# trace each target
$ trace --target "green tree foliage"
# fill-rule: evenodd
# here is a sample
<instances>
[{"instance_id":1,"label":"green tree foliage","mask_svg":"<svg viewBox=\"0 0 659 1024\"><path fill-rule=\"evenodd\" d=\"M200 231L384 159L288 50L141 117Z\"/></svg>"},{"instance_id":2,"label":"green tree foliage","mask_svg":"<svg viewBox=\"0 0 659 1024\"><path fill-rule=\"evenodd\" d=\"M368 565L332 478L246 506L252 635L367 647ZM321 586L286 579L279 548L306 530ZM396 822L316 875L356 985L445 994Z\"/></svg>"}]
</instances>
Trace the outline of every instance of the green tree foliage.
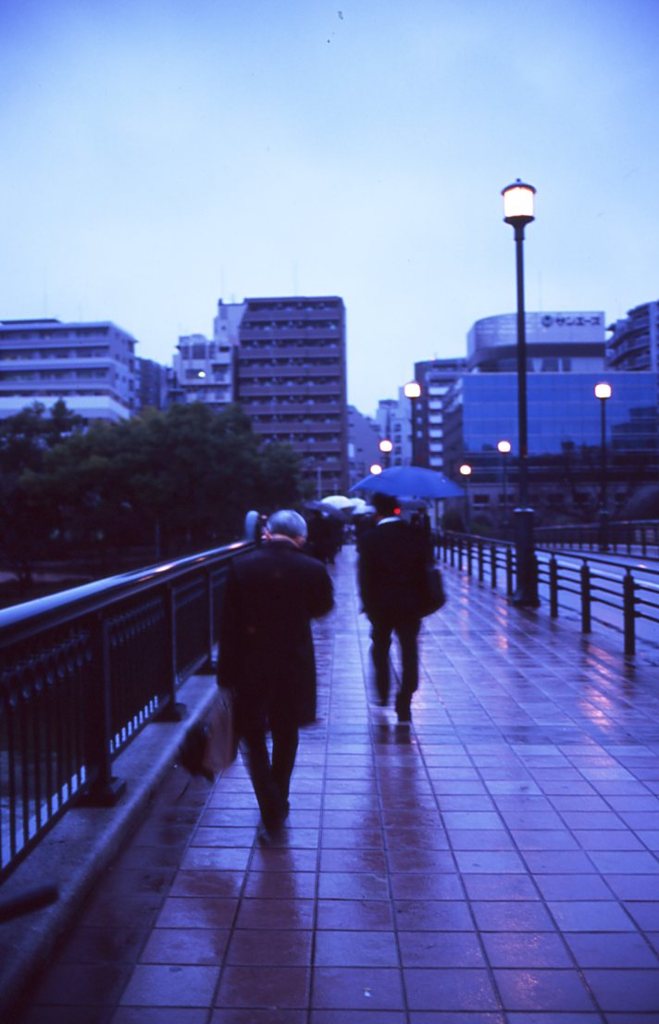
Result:
<instances>
[{"instance_id":1,"label":"green tree foliage","mask_svg":"<svg viewBox=\"0 0 659 1024\"><path fill-rule=\"evenodd\" d=\"M63 401L59 399L48 414L44 405L36 402L16 415L0 420L0 558L25 586L30 582L32 563L42 556L47 537L58 525L58 511L53 502L45 499L34 486L34 481L45 472L45 463L49 452L81 428L83 421L68 409Z\"/></svg>"},{"instance_id":2,"label":"green tree foliage","mask_svg":"<svg viewBox=\"0 0 659 1024\"><path fill-rule=\"evenodd\" d=\"M296 504L301 496L299 457L287 446L260 443L243 411L232 405L217 414L204 404L174 405L166 412L147 410L143 415L120 423L93 422L86 430L76 429L60 408L51 418L42 409L28 410L1 423L3 466L13 466L2 505L14 524L11 547L22 550L24 565L44 557L93 554L106 560L100 571L111 571L113 553L140 546L149 560L177 555L228 542L241 536L246 511L251 508L266 512L277 506ZM3 545L5 564L9 563L8 545Z\"/></svg>"}]
</instances>

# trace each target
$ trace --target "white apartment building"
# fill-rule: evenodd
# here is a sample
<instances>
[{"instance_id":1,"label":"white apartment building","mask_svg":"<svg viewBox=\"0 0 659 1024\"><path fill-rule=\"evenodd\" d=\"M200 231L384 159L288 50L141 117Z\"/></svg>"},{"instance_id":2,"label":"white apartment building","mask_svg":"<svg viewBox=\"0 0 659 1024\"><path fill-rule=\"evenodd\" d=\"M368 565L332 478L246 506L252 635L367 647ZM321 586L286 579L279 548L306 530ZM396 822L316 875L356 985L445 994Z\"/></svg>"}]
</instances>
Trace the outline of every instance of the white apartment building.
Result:
<instances>
[{"instance_id":1,"label":"white apartment building","mask_svg":"<svg viewBox=\"0 0 659 1024\"><path fill-rule=\"evenodd\" d=\"M200 402L216 407L222 407L234 401L234 352L239 339L239 328L246 308L245 303L225 303L220 299L217 314L214 320L212 341L201 334L193 334L180 337L173 360L174 378L173 396L176 401L187 403Z\"/></svg>"},{"instance_id":2,"label":"white apartment building","mask_svg":"<svg viewBox=\"0 0 659 1024\"><path fill-rule=\"evenodd\" d=\"M0 418L16 414L36 401L49 408L61 398L72 411L88 420L119 421L131 417L135 406L136 386L134 347L136 343L132 336L111 322L81 322L63 323L56 319L0 320Z\"/></svg>"}]
</instances>

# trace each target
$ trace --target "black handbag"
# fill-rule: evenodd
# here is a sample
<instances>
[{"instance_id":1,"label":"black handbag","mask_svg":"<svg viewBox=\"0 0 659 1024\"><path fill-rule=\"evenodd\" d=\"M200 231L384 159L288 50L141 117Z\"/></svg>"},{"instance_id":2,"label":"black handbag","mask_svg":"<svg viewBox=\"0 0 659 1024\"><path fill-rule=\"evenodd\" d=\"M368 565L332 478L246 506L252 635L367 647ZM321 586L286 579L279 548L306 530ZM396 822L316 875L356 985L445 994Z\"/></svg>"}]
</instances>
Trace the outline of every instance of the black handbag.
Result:
<instances>
[{"instance_id":1,"label":"black handbag","mask_svg":"<svg viewBox=\"0 0 659 1024\"><path fill-rule=\"evenodd\" d=\"M421 611L422 617L428 616L443 607L446 602L446 593L444 588L442 575L440 569L435 565L430 563L425 566L424 589Z\"/></svg>"},{"instance_id":2,"label":"black handbag","mask_svg":"<svg viewBox=\"0 0 659 1024\"><path fill-rule=\"evenodd\" d=\"M200 775L211 782L235 761L237 755L238 743L234 721L233 699L231 693L225 689L220 689L205 719L196 723L188 730L178 754L178 763L192 775Z\"/></svg>"}]
</instances>

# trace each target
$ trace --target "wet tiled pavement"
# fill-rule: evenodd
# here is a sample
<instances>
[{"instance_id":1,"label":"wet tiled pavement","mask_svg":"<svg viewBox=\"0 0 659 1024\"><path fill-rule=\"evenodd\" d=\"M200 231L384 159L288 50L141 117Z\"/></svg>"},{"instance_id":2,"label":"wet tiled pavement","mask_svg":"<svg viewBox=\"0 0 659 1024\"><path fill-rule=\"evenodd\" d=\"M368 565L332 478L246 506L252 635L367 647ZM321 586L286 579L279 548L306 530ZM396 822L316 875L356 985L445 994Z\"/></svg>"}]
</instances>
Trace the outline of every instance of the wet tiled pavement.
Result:
<instances>
[{"instance_id":1,"label":"wet tiled pavement","mask_svg":"<svg viewBox=\"0 0 659 1024\"><path fill-rule=\"evenodd\" d=\"M257 808L243 765L237 762L212 788L173 767L148 818L102 882L63 949L34 987L19 1024L654 1024L659 1020L659 671L649 663L626 666L618 642L582 639L573 627L510 608L504 598L458 576L448 575L449 605L424 623L421 641L422 683L414 703L412 728L397 725L393 711L369 705L368 625L358 613L352 549L345 549L334 571L338 609L317 627L321 719L303 735L293 783L289 824L277 843L263 847L256 838Z\"/></svg>"}]
</instances>

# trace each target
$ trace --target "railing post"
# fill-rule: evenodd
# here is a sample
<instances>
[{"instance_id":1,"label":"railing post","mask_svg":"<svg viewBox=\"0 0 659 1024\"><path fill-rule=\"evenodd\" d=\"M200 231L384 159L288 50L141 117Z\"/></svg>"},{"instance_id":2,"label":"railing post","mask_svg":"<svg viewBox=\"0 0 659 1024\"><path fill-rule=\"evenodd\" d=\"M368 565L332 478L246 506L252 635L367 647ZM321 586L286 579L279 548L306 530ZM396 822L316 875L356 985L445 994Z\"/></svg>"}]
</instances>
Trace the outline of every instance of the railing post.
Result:
<instances>
[{"instance_id":1,"label":"railing post","mask_svg":"<svg viewBox=\"0 0 659 1024\"><path fill-rule=\"evenodd\" d=\"M86 778L85 789L80 800L81 804L96 806L113 806L125 790L125 782L112 775L112 756L111 752L112 730L112 689L110 647L110 623L102 613L96 616L92 629L92 668L96 684L88 687L84 720L85 766Z\"/></svg>"},{"instance_id":2,"label":"railing post","mask_svg":"<svg viewBox=\"0 0 659 1024\"><path fill-rule=\"evenodd\" d=\"M484 577L484 545L483 541L479 537L478 544L478 576L479 582L483 583Z\"/></svg>"},{"instance_id":3,"label":"railing post","mask_svg":"<svg viewBox=\"0 0 659 1024\"><path fill-rule=\"evenodd\" d=\"M214 627L214 609L212 579L212 574L210 569L206 569L204 573L204 579L206 595L207 609L207 625L206 660L203 665L199 668L199 673L206 673L210 674L212 671L212 658Z\"/></svg>"},{"instance_id":4,"label":"railing post","mask_svg":"<svg viewBox=\"0 0 659 1024\"><path fill-rule=\"evenodd\" d=\"M497 583L497 552L496 543L492 542L490 547L491 561L491 583L492 589L496 589Z\"/></svg>"},{"instance_id":5,"label":"railing post","mask_svg":"<svg viewBox=\"0 0 659 1024\"><path fill-rule=\"evenodd\" d=\"M550 602L550 615L553 619L558 617L558 564L555 555L552 555L549 562L549 580Z\"/></svg>"},{"instance_id":6,"label":"railing post","mask_svg":"<svg viewBox=\"0 0 659 1024\"><path fill-rule=\"evenodd\" d=\"M647 540L646 527L643 525L641 528L641 534L642 556L646 558L647 550Z\"/></svg>"},{"instance_id":7,"label":"railing post","mask_svg":"<svg viewBox=\"0 0 659 1024\"><path fill-rule=\"evenodd\" d=\"M168 584L164 592L166 624L166 633L165 642L167 646L166 658L168 670L166 684L163 689L164 693L163 707L153 719L161 722L178 721L185 717L186 711L185 705L176 703L178 681L177 652L176 596L174 584Z\"/></svg>"},{"instance_id":8,"label":"railing post","mask_svg":"<svg viewBox=\"0 0 659 1024\"><path fill-rule=\"evenodd\" d=\"M581 581L581 608L582 632L586 633L590 633L591 629L591 601L590 578L590 570L587 562L585 559L580 571Z\"/></svg>"},{"instance_id":9,"label":"railing post","mask_svg":"<svg viewBox=\"0 0 659 1024\"><path fill-rule=\"evenodd\" d=\"M635 582L633 577L629 568L628 568L623 579L623 608L624 630L624 653L627 655L635 655Z\"/></svg>"},{"instance_id":10,"label":"railing post","mask_svg":"<svg viewBox=\"0 0 659 1024\"><path fill-rule=\"evenodd\" d=\"M471 537L469 537L466 542L467 550L467 572L470 577L472 574L472 566L473 544Z\"/></svg>"},{"instance_id":11,"label":"railing post","mask_svg":"<svg viewBox=\"0 0 659 1024\"><path fill-rule=\"evenodd\" d=\"M506 588L507 596L511 596L514 592L513 579L513 550L511 546L508 546L506 550Z\"/></svg>"}]
</instances>

